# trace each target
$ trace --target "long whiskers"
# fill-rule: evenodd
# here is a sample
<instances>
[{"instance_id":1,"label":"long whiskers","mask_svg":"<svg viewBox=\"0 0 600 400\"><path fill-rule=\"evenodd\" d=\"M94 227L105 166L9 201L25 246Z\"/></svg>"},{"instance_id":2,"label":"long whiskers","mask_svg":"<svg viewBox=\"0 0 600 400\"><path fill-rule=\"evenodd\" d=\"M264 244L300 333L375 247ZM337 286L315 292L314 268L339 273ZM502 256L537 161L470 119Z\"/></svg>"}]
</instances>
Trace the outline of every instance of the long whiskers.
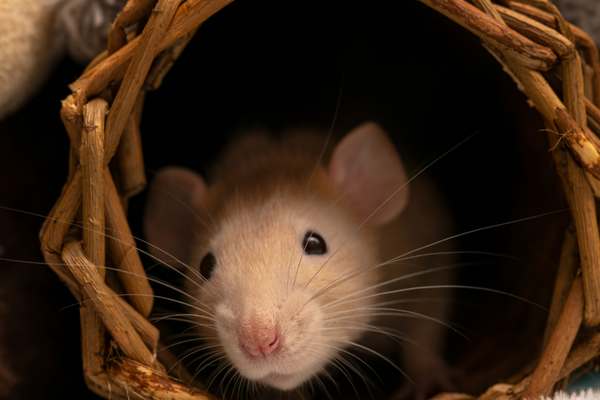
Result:
<instances>
[{"instance_id":1,"label":"long whiskers","mask_svg":"<svg viewBox=\"0 0 600 400\"><path fill-rule=\"evenodd\" d=\"M419 313L407 310L402 310L391 308L369 307L359 307L352 310L354 312L351 317L374 316L395 316L416 318L431 321L447 327L464 338L470 341L468 337L452 326L438 319ZM330 319L334 321L337 320L347 321L343 319L340 318L336 319ZM356 313L356 311L364 311L364 314ZM337 314L336 312L328 314L328 316ZM372 311L378 311L373 313Z\"/></svg>"},{"instance_id":2,"label":"long whiskers","mask_svg":"<svg viewBox=\"0 0 600 400\"><path fill-rule=\"evenodd\" d=\"M464 139L430 163L418 172L405 183L398 188L361 223L331 255L316 272L313 278L317 275L340 250L374 215L398 193L403 189L411 182L428 169L433 165L460 146L479 132L478 130Z\"/></svg>"},{"instance_id":3,"label":"long whiskers","mask_svg":"<svg viewBox=\"0 0 600 400\"><path fill-rule=\"evenodd\" d=\"M397 257L391 259L383 263L368 267L361 271L360 271L341 281L342 283L352 278L375 268L376 268L403 260L408 258L406 256L416 252L450 240L458 238L466 235L490 229L526 221L566 211L569 209L563 209L524 218L475 229L448 237L429 244L407 252ZM329 286L321 290L312 297L314 298L318 297L340 284L335 281ZM326 262L332 258L330 257ZM531 303L536 305L535 303Z\"/></svg>"},{"instance_id":4,"label":"long whiskers","mask_svg":"<svg viewBox=\"0 0 600 400\"><path fill-rule=\"evenodd\" d=\"M169 257L174 261L181 265L188 270L203 282L212 288L212 286L209 281L202 276L197 270L158 247L142 239L130 234L106 227L105 226L105 231L116 232L134 239L147 245L159 251ZM146 255L152 259L170 268L197 286L202 289L202 286L184 273L173 267L167 264L163 264L161 260L149 253L137 247L104 232L102 235L107 238L114 240L131 248L135 248L139 252ZM69 223L81 229L89 229L74 221L68 221L57 218L52 218L36 213L16 209L4 206L0 206L0 209L4 209L21 213L58 222Z\"/></svg>"},{"instance_id":5,"label":"long whiskers","mask_svg":"<svg viewBox=\"0 0 600 400\"><path fill-rule=\"evenodd\" d=\"M472 286L464 285L431 285L429 286L420 286L416 287L406 288L378 293L365 296L354 299L349 300L348 302L386 295L406 292L418 290L437 289L457 289L478 290L493 293L500 294L523 301L536 307L547 312L550 310L532 301L522 297L510 293L495 289Z\"/></svg>"}]
</instances>

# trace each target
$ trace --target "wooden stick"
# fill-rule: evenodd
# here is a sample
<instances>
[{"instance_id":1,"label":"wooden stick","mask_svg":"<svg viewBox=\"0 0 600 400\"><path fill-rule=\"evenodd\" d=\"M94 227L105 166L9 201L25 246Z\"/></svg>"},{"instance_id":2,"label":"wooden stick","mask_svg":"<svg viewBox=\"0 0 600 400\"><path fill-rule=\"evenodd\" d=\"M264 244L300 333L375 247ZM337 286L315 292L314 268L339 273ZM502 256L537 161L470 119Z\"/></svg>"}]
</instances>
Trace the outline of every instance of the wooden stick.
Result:
<instances>
[{"instance_id":1,"label":"wooden stick","mask_svg":"<svg viewBox=\"0 0 600 400\"><path fill-rule=\"evenodd\" d=\"M73 178L68 184L63 187L63 191L50 213L48 218L45 220L39 235L41 243L41 248L45 258L48 257L55 264L57 256L59 260L63 242L67 232L71 225L81 205L81 171L77 170Z\"/></svg>"},{"instance_id":2,"label":"wooden stick","mask_svg":"<svg viewBox=\"0 0 600 400\"><path fill-rule=\"evenodd\" d=\"M130 301L141 314L146 317L150 314L153 304L153 291L146 277L146 274L137 251L137 246L129 228L125 214L122 207L118 193L108 169L104 169L106 221L109 234L113 239L109 240L110 255L117 268L126 273L119 273L119 277L125 288L128 293L134 295L129 297Z\"/></svg>"},{"instance_id":3,"label":"wooden stick","mask_svg":"<svg viewBox=\"0 0 600 400\"><path fill-rule=\"evenodd\" d=\"M574 201L572 205L572 212L577 230L577 234L583 274L583 283L586 300L584 319L587 326L597 326L600 322L600 261L598 245L598 239L599 235L594 202L594 196L583 172L575 163L572 158L568 158L569 175L571 180L574 193Z\"/></svg>"},{"instance_id":4,"label":"wooden stick","mask_svg":"<svg viewBox=\"0 0 600 400\"><path fill-rule=\"evenodd\" d=\"M123 9L116 18L111 27L108 37L108 55L112 54L127 44L127 40L125 32L125 28L129 27L151 12L153 7L157 4L157 0L136 0L134 1L128 1Z\"/></svg>"},{"instance_id":5,"label":"wooden stick","mask_svg":"<svg viewBox=\"0 0 600 400\"><path fill-rule=\"evenodd\" d=\"M537 8L543 10L548 13L554 18L556 25L556 30L564 36L571 42L576 42L570 28L564 19L562 15L558 9L554 4L547 0L511 0L514 2L526 4Z\"/></svg>"},{"instance_id":6,"label":"wooden stick","mask_svg":"<svg viewBox=\"0 0 600 400\"><path fill-rule=\"evenodd\" d=\"M513 388L513 385L499 383L501 384L496 384L492 386L485 392L476 399L478 400L496 400L503 397L507 392Z\"/></svg>"},{"instance_id":7,"label":"wooden stick","mask_svg":"<svg viewBox=\"0 0 600 400\"><path fill-rule=\"evenodd\" d=\"M574 25L568 24L570 30L574 36L576 45L584 50L588 62L594 71L594 94L593 101L596 105L600 105L600 57L598 49L594 41L588 36L586 32ZM551 28L556 29L558 28L555 17L534 7L525 4L521 4L517 2L510 1L510 8L518 12L538 21Z\"/></svg>"},{"instance_id":8,"label":"wooden stick","mask_svg":"<svg viewBox=\"0 0 600 400\"><path fill-rule=\"evenodd\" d=\"M551 395L553 386L560 378L560 372L566 359L583 319L584 297L581 277L579 275L574 281L570 292L562 312L555 329L543 354L538 366L532 375L531 383L523 394L523 398L534 400L540 399L543 395L547 397Z\"/></svg>"},{"instance_id":9,"label":"wooden stick","mask_svg":"<svg viewBox=\"0 0 600 400\"><path fill-rule=\"evenodd\" d=\"M101 99L94 99L84 106L83 111L84 125L81 136L81 148L80 153L82 176L82 208L83 240L87 255L91 262L99 267L105 266L104 201L103 174L104 142L104 122L108 107L107 101ZM98 272L104 280L106 272L105 268L98 268Z\"/></svg>"},{"instance_id":10,"label":"wooden stick","mask_svg":"<svg viewBox=\"0 0 600 400\"><path fill-rule=\"evenodd\" d=\"M139 94L120 141L117 153L117 157L119 161L120 181L123 197L130 198L141 192L147 186L141 140L140 123L145 94L145 90L141 90Z\"/></svg>"},{"instance_id":11,"label":"wooden stick","mask_svg":"<svg viewBox=\"0 0 600 400\"><path fill-rule=\"evenodd\" d=\"M86 385L91 391L95 393L99 396L106 399L113 400L133 400L129 396L127 392L119 386L111 382L110 382L109 378L106 373L104 373L97 375L84 375Z\"/></svg>"},{"instance_id":12,"label":"wooden stick","mask_svg":"<svg viewBox=\"0 0 600 400\"><path fill-rule=\"evenodd\" d=\"M558 269L553 292L551 305L544 336L542 348L546 348L551 336L554 331L568 296L571 287L576 275L579 264L579 258L575 228L572 222L569 228L565 232Z\"/></svg>"},{"instance_id":13,"label":"wooden stick","mask_svg":"<svg viewBox=\"0 0 600 400\"><path fill-rule=\"evenodd\" d=\"M158 348L160 333L158 329L137 311L137 310L124 300L122 296L115 293L113 289L108 286L106 288L109 297L113 298L127 317L136 331L140 336L143 342L146 344L153 354L156 354Z\"/></svg>"},{"instance_id":14,"label":"wooden stick","mask_svg":"<svg viewBox=\"0 0 600 400\"><path fill-rule=\"evenodd\" d=\"M101 92L112 82L117 82L122 79L129 64L140 42L140 38L135 38L120 50L84 74L69 86L73 93L68 98L66 113L71 117L80 114L82 105L91 97ZM214 1L198 0L188 0L180 6L167 31L155 51L154 56L168 47L180 38L201 24L233 0L218 0Z\"/></svg>"},{"instance_id":15,"label":"wooden stick","mask_svg":"<svg viewBox=\"0 0 600 400\"><path fill-rule=\"evenodd\" d=\"M558 379L563 379L586 363L600 355L600 330L597 329L589 335L583 340L572 350L564 364L558 377Z\"/></svg>"},{"instance_id":16,"label":"wooden stick","mask_svg":"<svg viewBox=\"0 0 600 400\"><path fill-rule=\"evenodd\" d=\"M104 208L103 172L104 140L104 122L108 107L106 101L102 99L94 99L83 107L83 127L80 138L81 145L80 152L82 184L82 209L83 241L88 258L95 267L97 273L103 280L107 271L103 267L105 263ZM81 329L82 335L82 353L84 374L90 376L97 376L104 372L105 346L105 328L102 320L97 314L91 303L82 302L80 306Z\"/></svg>"},{"instance_id":17,"label":"wooden stick","mask_svg":"<svg viewBox=\"0 0 600 400\"><path fill-rule=\"evenodd\" d=\"M155 60L144 85L144 89L148 91L157 90L161 85L164 78L196 33L199 28L199 26L187 33L162 52Z\"/></svg>"},{"instance_id":18,"label":"wooden stick","mask_svg":"<svg viewBox=\"0 0 600 400\"><path fill-rule=\"evenodd\" d=\"M454 393L442 392L429 399L432 400L475 400L474 396L462 393Z\"/></svg>"},{"instance_id":19,"label":"wooden stick","mask_svg":"<svg viewBox=\"0 0 600 400\"><path fill-rule=\"evenodd\" d=\"M82 336L81 340L83 368L84 375L89 376L98 376L104 373L104 363L106 354L105 349L105 327L103 321L98 315L92 303L85 301L80 304L80 320ZM85 295L86 301L90 299Z\"/></svg>"},{"instance_id":20,"label":"wooden stick","mask_svg":"<svg viewBox=\"0 0 600 400\"><path fill-rule=\"evenodd\" d=\"M61 108L60 115L62 121L64 125L70 140L69 172L67 182L72 180L79 164L79 152L81 145L81 140L82 118L76 118L68 119L65 112L65 108Z\"/></svg>"},{"instance_id":21,"label":"wooden stick","mask_svg":"<svg viewBox=\"0 0 600 400\"><path fill-rule=\"evenodd\" d=\"M110 160L115 152L119 141L142 85L154 58L159 44L179 5L179 0L159 0L142 34L134 56L129 65L118 93L112 105L110 114L106 123L107 131L107 138L105 146L105 159Z\"/></svg>"},{"instance_id":22,"label":"wooden stick","mask_svg":"<svg viewBox=\"0 0 600 400\"><path fill-rule=\"evenodd\" d=\"M563 60L564 79L563 86L567 108L578 119L574 121L546 81L539 73L523 66L511 53L499 48L508 64L525 88L526 92L537 108L548 121L553 121L567 143L571 153L589 173L600 180L600 155L594 145L587 138L580 126L586 127L586 116L580 65L578 55L573 60ZM592 326L600 325L600 243L594 201L594 195L583 171L569 157L568 162L569 177L574 193L571 204L576 225L583 272L586 301L585 314L585 325Z\"/></svg>"},{"instance_id":23,"label":"wooden stick","mask_svg":"<svg viewBox=\"0 0 600 400\"><path fill-rule=\"evenodd\" d=\"M576 51L575 46L563 36L554 30L535 20L510 9L499 5L494 4L494 9L498 11L503 19L510 28L514 30L537 43L540 43L550 48L562 58L571 59Z\"/></svg>"},{"instance_id":24,"label":"wooden stick","mask_svg":"<svg viewBox=\"0 0 600 400\"><path fill-rule=\"evenodd\" d=\"M419 0L422 2L456 22L476 35L485 41L511 54L513 58L526 67L538 70L548 70L556 61L556 57L550 49L535 43L521 35L509 29L502 23L495 20L475 7L461 0Z\"/></svg>"},{"instance_id":25,"label":"wooden stick","mask_svg":"<svg viewBox=\"0 0 600 400\"><path fill-rule=\"evenodd\" d=\"M589 140L587 136L579 126L573 119L567 110L563 109L557 109L555 117L553 120L559 132L565 141L569 152L582 168L593 175L596 179L600 179L600 160L597 158L598 154L598 150L592 141Z\"/></svg>"},{"instance_id":26,"label":"wooden stick","mask_svg":"<svg viewBox=\"0 0 600 400\"><path fill-rule=\"evenodd\" d=\"M130 322L109 292L107 287L96 272L96 267L86 257L79 241L71 239L66 242L63 248L62 257L77 280L82 289L89 297L96 311L125 355L147 366L157 365L157 361L136 332Z\"/></svg>"},{"instance_id":27,"label":"wooden stick","mask_svg":"<svg viewBox=\"0 0 600 400\"><path fill-rule=\"evenodd\" d=\"M162 400L213 400L214 397L201 393L195 389L187 387L172 380L164 374L159 373L145 366L124 358L112 360L108 365L108 371L113 381L130 393L138 395L134 397Z\"/></svg>"},{"instance_id":28,"label":"wooden stick","mask_svg":"<svg viewBox=\"0 0 600 400\"><path fill-rule=\"evenodd\" d=\"M590 118L596 122L596 123L600 124L600 111L597 107L597 106L593 104L590 100L586 98L584 101L586 107L586 111L588 118Z\"/></svg>"}]
</instances>

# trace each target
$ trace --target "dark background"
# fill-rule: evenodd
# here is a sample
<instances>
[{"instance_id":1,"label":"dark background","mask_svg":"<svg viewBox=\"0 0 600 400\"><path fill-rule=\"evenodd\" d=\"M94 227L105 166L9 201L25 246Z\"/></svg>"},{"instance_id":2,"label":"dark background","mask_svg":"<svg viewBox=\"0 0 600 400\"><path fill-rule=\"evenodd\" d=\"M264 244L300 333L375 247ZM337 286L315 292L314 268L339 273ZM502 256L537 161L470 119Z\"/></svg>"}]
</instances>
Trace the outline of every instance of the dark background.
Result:
<instances>
[{"instance_id":1,"label":"dark background","mask_svg":"<svg viewBox=\"0 0 600 400\"><path fill-rule=\"evenodd\" d=\"M332 123L339 97L339 116L332 132L338 137L365 120L377 120L393 138L402 156L422 166L474 133L478 133L430 168L454 213L458 233L563 208L554 177L546 137L536 112L529 109L524 97L494 59L479 44L478 38L417 1L343 1L297 2L236 0L204 24L168 75L160 89L147 95L141 127L148 177L161 166L179 164L205 172L229 137L245 128L259 126L275 131L292 126L304 126L327 131ZM0 307L0 322L8 328L7 348L17 374L21 377L20 399L94 398L84 386L80 363L78 310L71 296L47 267L1 261L0 282L10 294L7 308ZM19 112L0 122L0 204L47 215L67 176L68 140L59 118L60 100L69 94L67 86L81 73L82 67L65 58L40 93ZM514 359L507 360L507 353L530 357L540 339L545 314L527 303L497 294L464 290L457 293L459 304L451 320L472 339L472 343L450 333L448 357L464 371L461 389L473 393L514 371ZM465 260L479 263L460 272L463 284L499 289L546 305L552 282L563 214L466 236L458 241L460 249L492 252L517 257L517 261L488 256L465 256ZM36 235L42 219L0 209L0 239L7 258L41 261ZM135 235L142 236L140 224L144 193L130 203L131 224Z\"/></svg>"}]
</instances>

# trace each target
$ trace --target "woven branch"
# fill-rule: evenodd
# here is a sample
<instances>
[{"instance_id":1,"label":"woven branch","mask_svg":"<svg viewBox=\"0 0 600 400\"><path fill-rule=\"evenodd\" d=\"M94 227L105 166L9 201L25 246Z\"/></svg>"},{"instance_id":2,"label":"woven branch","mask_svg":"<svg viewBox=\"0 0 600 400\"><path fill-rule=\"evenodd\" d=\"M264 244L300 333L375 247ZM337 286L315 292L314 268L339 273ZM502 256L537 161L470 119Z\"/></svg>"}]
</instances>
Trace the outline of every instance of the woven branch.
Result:
<instances>
[{"instance_id":1,"label":"woven branch","mask_svg":"<svg viewBox=\"0 0 600 400\"><path fill-rule=\"evenodd\" d=\"M40 238L45 259L80 302L85 377L89 388L105 398L124 399L135 393L140 398L175 399L208 399L195 389L191 389L165 374L163 364L158 360L159 332L146 318L152 309L152 289L147 279L125 216L127 199L143 190L146 184L139 127L146 90L156 90L200 24L233 0L131 0L111 29L109 49L90 63L82 76L70 85L72 92L62 103L61 118L71 141L69 175L62 193L40 231ZM546 0L504 0L500 6L488 0L473 0L474 5L462 0L419 0L479 36L484 46L499 62L544 118L547 129L559 133L560 139L549 133L555 165L573 214L573 222L565 237L554 295L544 341L545 351L534 373L515 385L497 384L488 389L477 399L520 399L523 395L535 399L551 394L555 384L600 353L600 246L594 196L600 196L600 110L600 58L593 42L584 32L564 20L555 6ZM116 267L124 294L110 287L105 280L107 258ZM443 393L434 399L464 400L476 397L458 393ZM575 341L581 323L593 328L583 340ZM135 31L126 37L123 29L135 23L144 28L139 37ZM118 175L112 176L107 165L114 158ZM550 69L560 64L561 75ZM112 102L112 91L119 87ZM108 249L103 248L108 236Z\"/></svg>"}]
</instances>

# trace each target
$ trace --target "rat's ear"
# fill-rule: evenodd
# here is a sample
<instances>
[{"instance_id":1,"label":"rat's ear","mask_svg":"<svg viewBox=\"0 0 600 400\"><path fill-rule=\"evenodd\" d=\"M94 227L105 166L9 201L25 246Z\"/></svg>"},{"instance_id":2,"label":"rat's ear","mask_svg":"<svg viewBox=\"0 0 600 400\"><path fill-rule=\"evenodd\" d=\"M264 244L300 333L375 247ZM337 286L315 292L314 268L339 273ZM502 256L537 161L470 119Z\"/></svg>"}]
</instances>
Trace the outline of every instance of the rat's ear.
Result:
<instances>
[{"instance_id":1,"label":"rat's ear","mask_svg":"<svg viewBox=\"0 0 600 400\"><path fill-rule=\"evenodd\" d=\"M334 150L328 168L328 176L338 195L348 198L363 219L368 219L367 224L377 226L387 223L400 214L407 204L409 192L407 185L395 194L394 193L407 183L405 171L396 150L381 127L373 122L366 122L354 129L344 137Z\"/></svg>"},{"instance_id":2,"label":"rat's ear","mask_svg":"<svg viewBox=\"0 0 600 400\"><path fill-rule=\"evenodd\" d=\"M157 173L150 186L144 214L144 231L146 238L153 246L149 246L150 253L165 263L177 267L181 267L181 262L189 263L189 247L191 231L191 227L199 213L203 210L207 200L208 194L207 186L202 178L192 171L181 167L167 167Z\"/></svg>"}]
</instances>

